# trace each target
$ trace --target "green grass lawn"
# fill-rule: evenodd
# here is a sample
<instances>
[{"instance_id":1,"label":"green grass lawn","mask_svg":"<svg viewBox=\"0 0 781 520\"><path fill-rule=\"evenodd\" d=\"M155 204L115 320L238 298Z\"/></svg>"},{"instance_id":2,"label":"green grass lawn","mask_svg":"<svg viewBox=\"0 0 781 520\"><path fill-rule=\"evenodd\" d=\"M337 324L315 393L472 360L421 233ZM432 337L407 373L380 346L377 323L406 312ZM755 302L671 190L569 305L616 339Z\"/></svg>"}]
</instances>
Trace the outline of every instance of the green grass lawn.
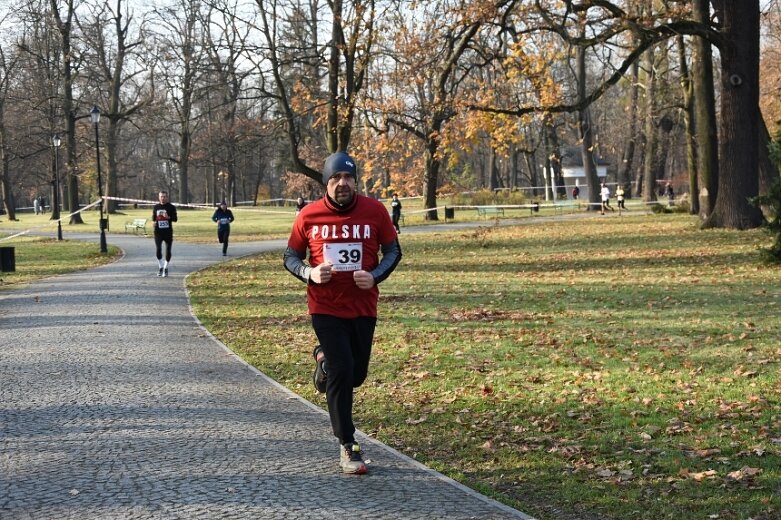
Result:
<instances>
[{"instance_id":1,"label":"green grass lawn","mask_svg":"<svg viewBox=\"0 0 781 520\"><path fill-rule=\"evenodd\" d=\"M0 247L14 247L15 271L11 272L0 272L0 288L33 281L41 278L95 267L113 261L119 254L118 248L109 245L108 254L101 254L99 244L70 240L57 241L56 238L21 236L0 241Z\"/></svg>"},{"instance_id":2,"label":"green grass lawn","mask_svg":"<svg viewBox=\"0 0 781 520\"><path fill-rule=\"evenodd\" d=\"M404 257L396 272L382 286L380 314L369 380L356 394L356 419L361 430L462 482L539 518L766 519L781 517L781 318L781 269L760 264L757 247L771 241L762 231L697 230L697 219L684 215L647 215L501 227L422 235L401 234ZM304 286L282 269L280 252L230 261L188 278L194 310L210 331L256 367L301 395L324 407L326 402L310 385L314 339L306 312Z\"/></svg>"}]
</instances>

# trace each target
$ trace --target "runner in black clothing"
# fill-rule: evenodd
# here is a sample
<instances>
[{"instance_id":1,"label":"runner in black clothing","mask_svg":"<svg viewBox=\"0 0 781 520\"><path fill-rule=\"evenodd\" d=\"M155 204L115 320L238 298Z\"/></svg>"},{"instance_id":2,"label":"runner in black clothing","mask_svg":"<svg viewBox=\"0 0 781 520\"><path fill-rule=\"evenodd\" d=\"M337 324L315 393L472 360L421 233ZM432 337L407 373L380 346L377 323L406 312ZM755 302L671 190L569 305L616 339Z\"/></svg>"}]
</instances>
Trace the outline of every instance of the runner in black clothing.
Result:
<instances>
[{"instance_id":1,"label":"runner in black clothing","mask_svg":"<svg viewBox=\"0 0 781 520\"><path fill-rule=\"evenodd\" d=\"M171 258L171 251L173 239L173 232L172 223L177 221L177 211L175 206L169 202L169 196L167 191L159 191L159 203L154 205L152 213L156 251L156 257L159 265L158 276L164 277L168 276L168 268ZM163 261L162 250L162 244L164 241L166 245L166 250L165 261Z\"/></svg>"},{"instance_id":2,"label":"runner in black clothing","mask_svg":"<svg viewBox=\"0 0 781 520\"><path fill-rule=\"evenodd\" d=\"M212 216L212 220L218 224L218 240L221 245L222 243L222 252L223 256L227 256L227 251L230 233L230 224L235 220L232 211L228 209L225 201L222 201Z\"/></svg>"},{"instance_id":3,"label":"runner in black clothing","mask_svg":"<svg viewBox=\"0 0 781 520\"><path fill-rule=\"evenodd\" d=\"M397 233L400 233L399 221L401 217L401 213L402 205L398 197L398 194L394 193L393 192L391 204L392 212L392 221Z\"/></svg>"}]
</instances>

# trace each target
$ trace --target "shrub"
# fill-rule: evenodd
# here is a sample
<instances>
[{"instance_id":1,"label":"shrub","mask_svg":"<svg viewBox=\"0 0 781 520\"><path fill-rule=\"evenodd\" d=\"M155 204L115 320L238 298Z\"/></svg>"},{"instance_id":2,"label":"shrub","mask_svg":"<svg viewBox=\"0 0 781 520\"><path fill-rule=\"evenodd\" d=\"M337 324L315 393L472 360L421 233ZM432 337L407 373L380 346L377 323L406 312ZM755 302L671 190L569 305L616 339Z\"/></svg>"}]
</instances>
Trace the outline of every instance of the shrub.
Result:
<instances>
[{"instance_id":1,"label":"shrub","mask_svg":"<svg viewBox=\"0 0 781 520\"><path fill-rule=\"evenodd\" d=\"M768 214L764 226L776 239L769 249L762 250L766 259L771 262L776 263L781 263L781 179L777 179L771 187L766 195L755 197L751 199L753 205L766 207Z\"/></svg>"},{"instance_id":2,"label":"shrub","mask_svg":"<svg viewBox=\"0 0 781 520\"><path fill-rule=\"evenodd\" d=\"M501 190L497 191L487 190L482 190L474 192L463 192L452 196L451 201L453 205L477 206L498 205L520 205L528 202L524 192L520 190Z\"/></svg>"}]
</instances>

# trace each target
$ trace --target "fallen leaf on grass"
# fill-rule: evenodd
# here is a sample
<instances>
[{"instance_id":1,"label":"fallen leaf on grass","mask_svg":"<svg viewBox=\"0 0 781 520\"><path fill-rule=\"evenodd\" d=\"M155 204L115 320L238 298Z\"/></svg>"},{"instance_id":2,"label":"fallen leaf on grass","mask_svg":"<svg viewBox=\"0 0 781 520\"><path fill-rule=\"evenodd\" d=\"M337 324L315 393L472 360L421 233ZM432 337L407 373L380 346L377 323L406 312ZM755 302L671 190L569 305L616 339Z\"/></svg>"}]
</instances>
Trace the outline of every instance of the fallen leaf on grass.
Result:
<instances>
[{"instance_id":1,"label":"fallen leaf on grass","mask_svg":"<svg viewBox=\"0 0 781 520\"><path fill-rule=\"evenodd\" d=\"M716 478L717 474L716 470L708 470L701 472L691 472L686 468L682 468L679 472L679 476L692 479L698 482L708 479L712 479Z\"/></svg>"},{"instance_id":2,"label":"fallen leaf on grass","mask_svg":"<svg viewBox=\"0 0 781 520\"><path fill-rule=\"evenodd\" d=\"M754 468L745 466L738 470L728 473L726 477L726 481L737 483L747 483L753 480L753 478L763 471L759 468Z\"/></svg>"},{"instance_id":3,"label":"fallen leaf on grass","mask_svg":"<svg viewBox=\"0 0 781 520\"><path fill-rule=\"evenodd\" d=\"M757 376L758 372L751 370L744 370L744 366L740 366L736 368L734 372L733 372L735 376L742 377L751 378Z\"/></svg>"},{"instance_id":4,"label":"fallen leaf on grass","mask_svg":"<svg viewBox=\"0 0 781 520\"><path fill-rule=\"evenodd\" d=\"M694 458L694 457L705 458L714 456L721 453L721 450L718 448L712 448L708 449L700 449L688 451L685 452L687 456Z\"/></svg>"}]
</instances>

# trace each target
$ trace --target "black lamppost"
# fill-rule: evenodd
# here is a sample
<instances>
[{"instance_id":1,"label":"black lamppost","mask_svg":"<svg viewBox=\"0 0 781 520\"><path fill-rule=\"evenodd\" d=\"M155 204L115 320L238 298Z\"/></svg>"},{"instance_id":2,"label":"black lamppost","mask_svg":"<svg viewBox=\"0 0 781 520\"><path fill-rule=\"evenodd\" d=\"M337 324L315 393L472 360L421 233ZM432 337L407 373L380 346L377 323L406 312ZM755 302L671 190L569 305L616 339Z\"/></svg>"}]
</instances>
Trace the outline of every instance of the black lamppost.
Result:
<instances>
[{"instance_id":1,"label":"black lamppost","mask_svg":"<svg viewBox=\"0 0 781 520\"><path fill-rule=\"evenodd\" d=\"M217 202L226 201L226 178L229 174L225 171L220 171L217 175L221 180L221 189L222 193L221 200Z\"/></svg>"},{"instance_id":2,"label":"black lamppost","mask_svg":"<svg viewBox=\"0 0 781 520\"><path fill-rule=\"evenodd\" d=\"M60 183L58 167L58 158L59 148L61 144L61 140L59 134L54 134L52 138L52 143L55 150L55 185L53 205L51 219L57 219L57 238L59 241L63 240L60 213Z\"/></svg>"},{"instance_id":3,"label":"black lamppost","mask_svg":"<svg viewBox=\"0 0 781 520\"><path fill-rule=\"evenodd\" d=\"M103 217L103 211L104 203L103 196L100 158L99 141L99 133L98 126L101 114L100 109L96 106L94 106L90 112L90 116L95 129L96 156L97 164L97 175L99 195L100 199L99 203L100 250L101 253L107 253L107 246L105 232L108 225L108 219Z\"/></svg>"}]
</instances>

